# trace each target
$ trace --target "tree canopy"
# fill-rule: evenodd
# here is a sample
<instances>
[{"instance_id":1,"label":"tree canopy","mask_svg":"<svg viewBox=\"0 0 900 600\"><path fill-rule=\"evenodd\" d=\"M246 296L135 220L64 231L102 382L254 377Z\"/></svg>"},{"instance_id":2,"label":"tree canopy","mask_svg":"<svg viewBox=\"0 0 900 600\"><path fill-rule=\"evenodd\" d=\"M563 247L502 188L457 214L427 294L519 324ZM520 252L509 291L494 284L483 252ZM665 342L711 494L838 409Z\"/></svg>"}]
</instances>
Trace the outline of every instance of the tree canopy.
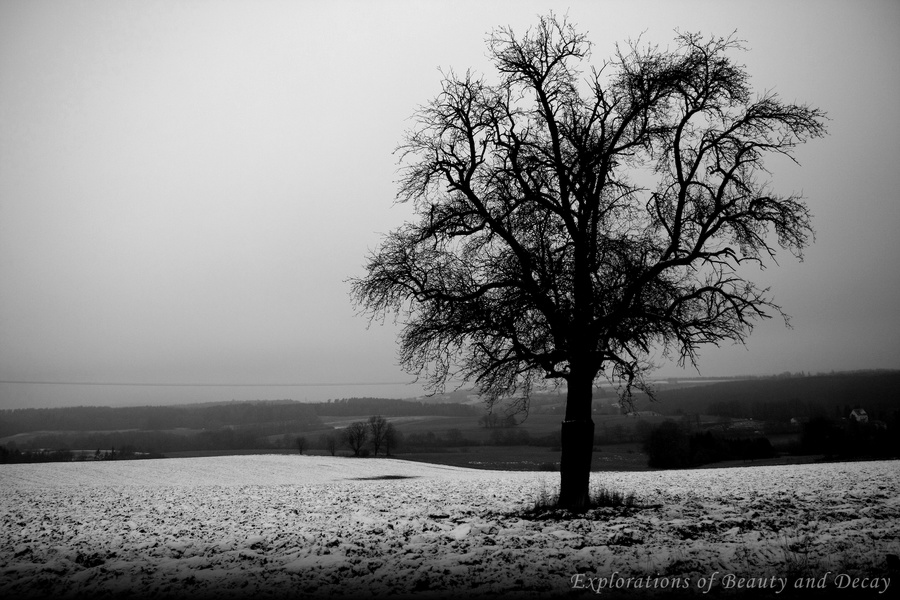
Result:
<instances>
[{"instance_id":1,"label":"tree canopy","mask_svg":"<svg viewBox=\"0 0 900 600\"><path fill-rule=\"evenodd\" d=\"M444 72L441 92L415 113L415 123L399 147L402 172L397 200L414 204L417 219L389 233L368 259L365 276L351 281L353 301L375 319L395 315L402 323L399 354L402 365L438 388L451 378L470 381L491 401L506 395L526 398L534 383L545 378L565 381L568 387L566 421L590 422L590 390L598 376L641 389L654 351L695 365L701 345L745 340L757 319L784 314L768 293L746 278L744 263L766 264L781 247L800 257L813 236L809 209L799 194L779 195L771 189L764 159L776 154L792 158L796 145L825 134L823 111L807 105L783 102L774 92L752 93L746 69L730 56L744 47L737 38L677 32L671 49L629 42L596 69L588 66L592 44L565 19L550 14L519 38L509 27L495 30L486 43L498 78L493 82L473 72Z\"/></svg>"},{"instance_id":2,"label":"tree canopy","mask_svg":"<svg viewBox=\"0 0 900 600\"><path fill-rule=\"evenodd\" d=\"M499 395L526 388L534 375L567 378L578 359L598 370L607 364L628 381L638 376L652 347L659 346L693 362L702 343L744 339L754 320L782 310L737 269L741 263L774 257L775 249L767 234L773 230L778 244L800 257L812 234L809 209L798 195L780 196L770 190L762 160L773 153L789 156L797 144L824 133L822 112L809 106L783 103L774 93L752 96L746 71L727 56L742 45L737 39L678 32L673 51L630 44L599 69L581 70L591 44L568 23L549 16L519 41L510 29L498 29L487 43L501 80L493 86L471 72L445 74L441 93L416 113L416 125L399 149L405 165L398 199L413 202L421 219L390 233L369 260L366 277L352 282L356 301L374 314L402 311L401 362L439 384L451 374L475 382L485 393Z\"/></svg>"}]
</instances>

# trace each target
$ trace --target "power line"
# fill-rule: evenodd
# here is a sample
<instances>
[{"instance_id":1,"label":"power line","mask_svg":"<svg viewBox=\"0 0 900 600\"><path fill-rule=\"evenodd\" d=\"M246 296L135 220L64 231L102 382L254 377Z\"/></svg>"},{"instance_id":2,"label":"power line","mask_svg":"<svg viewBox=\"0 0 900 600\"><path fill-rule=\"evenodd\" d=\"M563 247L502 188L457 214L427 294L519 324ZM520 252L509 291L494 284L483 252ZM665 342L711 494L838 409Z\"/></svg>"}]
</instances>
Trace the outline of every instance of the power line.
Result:
<instances>
[{"instance_id":1,"label":"power line","mask_svg":"<svg viewBox=\"0 0 900 600\"><path fill-rule=\"evenodd\" d=\"M406 385L414 382L407 381L381 382L317 382L295 383L171 383L136 382L95 382L73 381L45 381L23 380L0 380L0 384L49 385L90 386L154 387L325 387L360 386Z\"/></svg>"}]
</instances>

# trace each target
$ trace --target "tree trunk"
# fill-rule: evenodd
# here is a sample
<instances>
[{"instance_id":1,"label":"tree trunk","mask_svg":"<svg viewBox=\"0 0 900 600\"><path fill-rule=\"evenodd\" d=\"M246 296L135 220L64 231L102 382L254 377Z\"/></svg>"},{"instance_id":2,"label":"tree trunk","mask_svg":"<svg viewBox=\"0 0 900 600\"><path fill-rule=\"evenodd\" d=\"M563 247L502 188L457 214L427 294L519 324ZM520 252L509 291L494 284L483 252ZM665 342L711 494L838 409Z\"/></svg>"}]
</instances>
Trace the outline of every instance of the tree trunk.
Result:
<instances>
[{"instance_id":1,"label":"tree trunk","mask_svg":"<svg viewBox=\"0 0 900 600\"><path fill-rule=\"evenodd\" d=\"M575 511L586 510L589 505L589 485L591 469L594 434L594 424L591 417L593 378L581 378L577 381L574 377L569 380L565 419L562 423L561 434L560 493L558 502L559 507Z\"/></svg>"}]
</instances>

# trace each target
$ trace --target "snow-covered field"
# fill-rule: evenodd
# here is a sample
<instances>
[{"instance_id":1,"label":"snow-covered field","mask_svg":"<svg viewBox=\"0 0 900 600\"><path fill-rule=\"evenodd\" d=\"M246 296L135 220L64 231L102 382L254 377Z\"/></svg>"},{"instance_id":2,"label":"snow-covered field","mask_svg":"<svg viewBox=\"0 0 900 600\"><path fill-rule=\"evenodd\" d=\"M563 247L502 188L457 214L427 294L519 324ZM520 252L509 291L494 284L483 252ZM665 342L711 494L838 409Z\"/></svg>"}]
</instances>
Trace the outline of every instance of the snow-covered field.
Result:
<instances>
[{"instance_id":1,"label":"snow-covered field","mask_svg":"<svg viewBox=\"0 0 900 600\"><path fill-rule=\"evenodd\" d=\"M877 598L896 597L900 576L886 566L886 556L900 554L900 461L622 473L594 473L592 484L634 494L645 509L600 509L583 518L526 520L512 513L531 506L542 490L556 489L558 474L474 470L393 460L271 455L139 461L0 465L0 597L186 597L193 598L424 597L594 597L638 597L675 590L702 598L750 588L781 598L791 595L794 574L817 595L836 591L852 599L868 585Z\"/></svg>"}]
</instances>

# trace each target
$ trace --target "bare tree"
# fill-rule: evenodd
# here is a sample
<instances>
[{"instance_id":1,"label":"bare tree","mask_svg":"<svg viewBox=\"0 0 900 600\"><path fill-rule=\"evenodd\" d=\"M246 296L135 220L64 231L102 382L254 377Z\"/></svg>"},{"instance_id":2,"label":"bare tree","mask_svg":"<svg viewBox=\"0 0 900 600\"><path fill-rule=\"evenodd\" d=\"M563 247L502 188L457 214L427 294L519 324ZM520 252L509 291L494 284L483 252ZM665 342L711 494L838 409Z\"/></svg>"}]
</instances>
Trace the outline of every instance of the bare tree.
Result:
<instances>
[{"instance_id":1,"label":"bare tree","mask_svg":"<svg viewBox=\"0 0 900 600\"><path fill-rule=\"evenodd\" d=\"M335 436L331 434L326 435L322 435L319 439L320 446L327 450L332 456L335 456L337 449L337 440Z\"/></svg>"},{"instance_id":2,"label":"bare tree","mask_svg":"<svg viewBox=\"0 0 900 600\"><path fill-rule=\"evenodd\" d=\"M784 314L768 293L748 280L746 265L767 263L781 246L800 258L813 235L808 208L799 195L778 195L771 189L763 159L774 154L792 159L796 145L825 134L825 113L811 106L782 102L775 93L752 94L745 68L729 56L743 47L737 39L677 33L671 50L629 42L598 69L585 69L591 45L571 24L550 14L519 38L508 28L497 29L488 39L489 54L500 77L495 84L471 73L445 73L440 94L416 112L414 125L399 148L402 172L397 200L413 204L418 218L386 235L378 249L369 256L366 276L351 280L353 301L372 318L400 317L404 325L399 339L401 364L440 391L449 379L471 381L491 404L502 398L516 398L524 409L533 386L546 379L565 384L567 396L562 432L560 506L577 509L587 506L594 426L591 417L592 391L599 378L618 383L623 402L629 403L633 388L651 392L644 378L655 350L696 368L701 345L745 340L756 320Z\"/></svg>"},{"instance_id":3,"label":"bare tree","mask_svg":"<svg viewBox=\"0 0 900 600\"><path fill-rule=\"evenodd\" d=\"M402 437L399 431L397 431L393 423L388 422L385 430L384 439L385 454L390 457L392 449L396 449L401 443Z\"/></svg>"},{"instance_id":4,"label":"bare tree","mask_svg":"<svg viewBox=\"0 0 900 600\"><path fill-rule=\"evenodd\" d=\"M368 440L369 431L366 422L353 422L344 430L343 437L344 444L350 448L354 455L358 457Z\"/></svg>"},{"instance_id":5,"label":"bare tree","mask_svg":"<svg viewBox=\"0 0 900 600\"><path fill-rule=\"evenodd\" d=\"M374 456L377 456L385 441L385 437L389 422L381 415L370 416L368 422L369 434Z\"/></svg>"},{"instance_id":6,"label":"bare tree","mask_svg":"<svg viewBox=\"0 0 900 600\"><path fill-rule=\"evenodd\" d=\"M300 436L296 438L295 443L298 449L300 454L302 455L308 444L307 440L304 436Z\"/></svg>"}]
</instances>

